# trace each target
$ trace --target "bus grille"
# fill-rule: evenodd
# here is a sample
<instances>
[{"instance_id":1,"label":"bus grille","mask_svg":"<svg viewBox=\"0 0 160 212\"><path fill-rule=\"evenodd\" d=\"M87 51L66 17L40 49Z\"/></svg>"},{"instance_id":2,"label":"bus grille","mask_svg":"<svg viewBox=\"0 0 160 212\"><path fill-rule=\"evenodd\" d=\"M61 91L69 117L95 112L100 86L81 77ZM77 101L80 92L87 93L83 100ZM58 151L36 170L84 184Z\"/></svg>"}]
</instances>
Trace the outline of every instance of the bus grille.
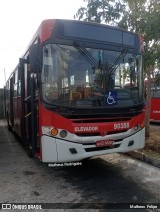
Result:
<instances>
[{"instance_id":1,"label":"bus grille","mask_svg":"<svg viewBox=\"0 0 160 212\"><path fill-rule=\"evenodd\" d=\"M118 118L95 118L81 119L72 119L72 122L75 123L89 123L87 124L92 123L100 123L105 122L103 123L113 122L117 122L128 121L132 118L126 117L120 117Z\"/></svg>"},{"instance_id":2,"label":"bus grille","mask_svg":"<svg viewBox=\"0 0 160 212\"><path fill-rule=\"evenodd\" d=\"M120 147L120 144L115 144L117 145L103 147L99 147L85 148L86 153L87 152L100 151L110 149L112 149Z\"/></svg>"},{"instance_id":3,"label":"bus grille","mask_svg":"<svg viewBox=\"0 0 160 212\"><path fill-rule=\"evenodd\" d=\"M79 137L85 137L94 136L92 137L97 136L102 136L100 132L98 132L94 133L94 132L87 133L83 132L85 133L81 132L79 133L74 133ZM122 133L127 132L128 128L127 130L110 131L106 133L108 134L105 135L109 135Z\"/></svg>"}]
</instances>

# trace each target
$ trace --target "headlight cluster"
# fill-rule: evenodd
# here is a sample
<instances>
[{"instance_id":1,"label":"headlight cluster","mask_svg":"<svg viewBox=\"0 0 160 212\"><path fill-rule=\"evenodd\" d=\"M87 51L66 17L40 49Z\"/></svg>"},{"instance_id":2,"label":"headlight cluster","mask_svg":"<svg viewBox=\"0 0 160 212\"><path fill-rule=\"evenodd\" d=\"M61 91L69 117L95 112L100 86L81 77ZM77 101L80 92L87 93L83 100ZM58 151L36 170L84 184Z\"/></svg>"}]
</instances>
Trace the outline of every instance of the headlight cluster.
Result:
<instances>
[{"instance_id":1,"label":"headlight cluster","mask_svg":"<svg viewBox=\"0 0 160 212\"><path fill-rule=\"evenodd\" d=\"M66 138L68 134L68 132L66 130L54 128L52 127L42 127L42 133L50 136L58 136L62 138Z\"/></svg>"},{"instance_id":2,"label":"headlight cluster","mask_svg":"<svg viewBox=\"0 0 160 212\"><path fill-rule=\"evenodd\" d=\"M134 127L135 132L136 131L140 129L144 128L145 125L144 120L143 122L135 126Z\"/></svg>"}]
</instances>

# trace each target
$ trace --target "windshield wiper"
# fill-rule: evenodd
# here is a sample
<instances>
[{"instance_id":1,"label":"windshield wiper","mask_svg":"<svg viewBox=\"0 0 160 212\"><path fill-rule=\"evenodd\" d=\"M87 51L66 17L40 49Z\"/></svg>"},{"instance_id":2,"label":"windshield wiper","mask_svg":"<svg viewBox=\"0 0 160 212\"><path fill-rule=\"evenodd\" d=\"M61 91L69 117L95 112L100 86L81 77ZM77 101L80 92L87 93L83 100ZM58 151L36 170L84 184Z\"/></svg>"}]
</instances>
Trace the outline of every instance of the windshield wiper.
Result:
<instances>
[{"instance_id":1,"label":"windshield wiper","mask_svg":"<svg viewBox=\"0 0 160 212\"><path fill-rule=\"evenodd\" d=\"M74 42L74 46L78 51L79 52L80 52L83 57L93 66L91 67L98 67L98 63L94 57L87 51L85 47L84 47L80 44L78 42Z\"/></svg>"},{"instance_id":2,"label":"windshield wiper","mask_svg":"<svg viewBox=\"0 0 160 212\"><path fill-rule=\"evenodd\" d=\"M116 59L114 63L109 70L108 75L111 76L112 76L113 72L114 73L118 66L120 61L121 61L121 59L125 57L127 53L128 49L124 49L120 54L117 59Z\"/></svg>"}]
</instances>

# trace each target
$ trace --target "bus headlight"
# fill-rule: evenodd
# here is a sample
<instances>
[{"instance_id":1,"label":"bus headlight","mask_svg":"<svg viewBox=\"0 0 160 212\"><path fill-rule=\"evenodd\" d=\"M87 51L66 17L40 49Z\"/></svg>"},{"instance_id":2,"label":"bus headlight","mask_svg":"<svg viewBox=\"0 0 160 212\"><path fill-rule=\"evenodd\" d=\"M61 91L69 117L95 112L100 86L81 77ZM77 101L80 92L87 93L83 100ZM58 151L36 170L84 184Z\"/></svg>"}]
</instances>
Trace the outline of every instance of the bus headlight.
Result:
<instances>
[{"instance_id":1,"label":"bus headlight","mask_svg":"<svg viewBox=\"0 0 160 212\"><path fill-rule=\"evenodd\" d=\"M66 130L61 130L59 134L61 138L63 138L67 137L67 133L68 134Z\"/></svg>"},{"instance_id":2,"label":"bus headlight","mask_svg":"<svg viewBox=\"0 0 160 212\"><path fill-rule=\"evenodd\" d=\"M137 124L135 127L134 125L134 129L136 132L139 128L139 126Z\"/></svg>"}]
</instances>

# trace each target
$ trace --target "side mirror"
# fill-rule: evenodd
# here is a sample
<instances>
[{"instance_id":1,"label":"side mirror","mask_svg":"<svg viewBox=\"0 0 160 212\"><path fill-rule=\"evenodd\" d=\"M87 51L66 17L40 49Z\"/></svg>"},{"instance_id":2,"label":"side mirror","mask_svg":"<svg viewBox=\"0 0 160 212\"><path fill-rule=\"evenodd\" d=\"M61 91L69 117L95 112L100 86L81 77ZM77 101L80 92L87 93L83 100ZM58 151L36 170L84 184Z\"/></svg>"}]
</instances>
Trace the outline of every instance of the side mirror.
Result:
<instances>
[{"instance_id":1,"label":"side mirror","mask_svg":"<svg viewBox=\"0 0 160 212\"><path fill-rule=\"evenodd\" d=\"M38 61L39 55L38 57L39 53L39 45L37 44L32 44L29 48L29 56L30 70L31 72L36 73L38 69Z\"/></svg>"}]
</instances>

